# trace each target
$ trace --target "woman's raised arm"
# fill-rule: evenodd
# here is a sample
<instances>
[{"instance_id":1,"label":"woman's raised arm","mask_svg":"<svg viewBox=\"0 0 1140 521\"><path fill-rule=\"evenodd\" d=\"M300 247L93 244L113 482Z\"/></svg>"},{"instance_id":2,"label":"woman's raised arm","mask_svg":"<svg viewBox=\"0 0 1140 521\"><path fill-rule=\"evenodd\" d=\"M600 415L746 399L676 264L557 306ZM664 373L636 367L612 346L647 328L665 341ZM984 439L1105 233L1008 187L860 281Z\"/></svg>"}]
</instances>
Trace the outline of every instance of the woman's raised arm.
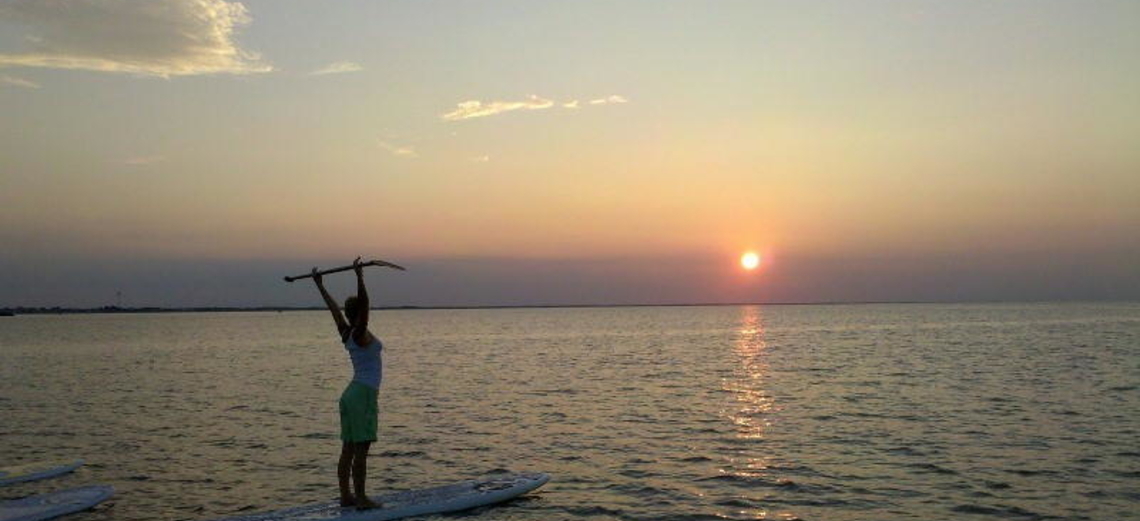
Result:
<instances>
[{"instance_id":1,"label":"woman's raised arm","mask_svg":"<svg viewBox=\"0 0 1140 521\"><path fill-rule=\"evenodd\" d=\"M312 278L316 285L327 307L332 314L338 330L338 334L343 338L346 332L349 328L337 302L332 298L326 289L323 284L322 276L318 272L315 266L312 270Z\"/></svg>"},{"instance_id":2,"label":"woman's raised arm","mask_svg":"<svg viewBox=\"0 0 1140 521\"><path fill-rule=\"evenodd\" d=\"M357 279L357 296L356 315L353 321L353 331L354 341L359 345L366 345L369 341L368 324L370 304L363 276L363 265L358 257L354 262L353 266Z\"/></svg>"}]
</instances>

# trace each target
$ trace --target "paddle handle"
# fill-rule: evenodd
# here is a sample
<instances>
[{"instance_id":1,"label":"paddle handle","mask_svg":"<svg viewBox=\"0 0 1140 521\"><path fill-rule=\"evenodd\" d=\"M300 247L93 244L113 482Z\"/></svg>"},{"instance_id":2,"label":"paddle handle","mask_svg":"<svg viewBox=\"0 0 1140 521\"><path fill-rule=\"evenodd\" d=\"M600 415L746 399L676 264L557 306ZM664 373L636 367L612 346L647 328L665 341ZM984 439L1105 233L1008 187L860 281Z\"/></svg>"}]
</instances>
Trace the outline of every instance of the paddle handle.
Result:
<instances>
[{"instance_id":1,"label":"paddle handle","mask_svg":"<svg viewBox=\"0 0 1140 521\"><path fill-rule=\"evenodd\" d=\"M391 268L406 272L405 268L396 264L377 259L361 263L362 266L375 266ZM317 271L316 274L323 275L353 270L353 264L344 266ZM313 273L306 273L306 274L294 276L285 276L284 279L287 282L292 282L296 280L304 279L313 277Z\"/></svg>"}]
</instances>

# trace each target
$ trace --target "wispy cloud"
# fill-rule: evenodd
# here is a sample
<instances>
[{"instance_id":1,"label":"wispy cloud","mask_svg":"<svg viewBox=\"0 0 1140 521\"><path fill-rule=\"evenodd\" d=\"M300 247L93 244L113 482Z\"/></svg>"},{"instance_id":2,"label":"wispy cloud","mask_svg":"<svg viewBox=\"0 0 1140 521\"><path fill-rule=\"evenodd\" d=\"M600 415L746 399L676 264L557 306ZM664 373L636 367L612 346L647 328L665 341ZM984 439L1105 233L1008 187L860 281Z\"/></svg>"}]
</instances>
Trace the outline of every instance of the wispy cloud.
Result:
<instances>
[{"instance_id":1,"label":"wispy cloud","mask_svg":"<svg viewBox=\"0 0 1140 521\"><path fill-rule=\"evenodd\" d=\"M494 115L517 110L540 110L552 107L555 102L532 94L526 100L518 101L496 101L484 102L475 100L465 101L458 104L455 110L441 115L442 119L449 121L456 121Z\"/></svg>"},{"instance_id":2,"label":"wispy cloud","mask_svg":"<svg viewBox=\"0 0 1140 521\"><path fill-rule=\"evenodd\" d=\"M377 144L383 149L396 156L408 158L415 158L419 156L413 147L397 145L383 140L377 140Z\"/></svg>"},{"instance_id":3,"label":"wispy cloud","mask_svg":"<svg viewBox=\"0 0 1140 521\"><path fill-rule=\"evenodd\" d=\"M483 155L479 156L472 157L469 159L473 162L480 163L486 163L490 161L491 159L489 155Z\"/></svg>"},{"instance_id":4,"label":"wispy cloud","mask_svg":"<svg viewBox=\"0 0 1140 521\"><path fill-rule=\"evenodd\" d=\"M447 121L457 121L490 116L507 112L519 110L542 110L557 106L567 109L577 109L581 105L577 99L564 102L558 102L535 95L531 95L526 100L516 101L492 101L486 102L475 100L471 100L458 103L453 111L442 114L441 118ZM607 97L590 100L588 104L595 105L623 103L628 102L627 98L619 95L612 95Z\"/></svg>"},{"instance_id":5,"label":"wispy cloud","mask_svg":"<svg viewBox=\"0 0 1140 521\"><path fill-rule=\"evenodd\" d=\"M21 78L6 75L4 76L0 76L0 84L1 84L30 89L36 89L40 88L40 85L32 81Z\"/></svg>"},{"instance_id":6,"label":"wispy cloud","mask_svg":"<svg viewBox=\"0 0 1140 521\"><path fill-rule=\"evenodd\" d=\"M124 161L124 164L135 166L143 166L165 161L165 156L159 155L152 155L148 156L134 156L129 158Z\"/></svg>"},{"instance_id":7,"label":"wispy cloud","mask_svg":"<svg viewBox=\"0 0 1140 521\"><path fill-rule=\"evenodd\" d=\"M273 70L257 54L240 48L233 40L236 30L252 21L243 4L224 0L4 0L0 5L0 17L22 27L31 33L27 41L29 48L22 52L0 54L0 66L16 66L90 70L162 77L221 73L240 74L267 72Z\"/></svg>"},{"instance_id":8,"label":"wispy cloud","mask_svg":"<svg viewBox=\"0 0 1140 521\"><path fill-rule=\"evenodd\" d=\"M614 104L627 103L628 101L625 97L618 95L611 95L606 97L590 100L589 103L593 105L610 104Z\"/></svg>"},{"instance_id":9,"label":"wispy cloud","mask_svg":"<svg viewBox=\"0 0 1140 521\"><path fill-rule=\"evenodd\" d=\"M357 63L349 61L339 61L330 64L320 69L311 72L310 75L323 75L349 73L362 71L363 67Z\"/></svg>"}]
</instances>

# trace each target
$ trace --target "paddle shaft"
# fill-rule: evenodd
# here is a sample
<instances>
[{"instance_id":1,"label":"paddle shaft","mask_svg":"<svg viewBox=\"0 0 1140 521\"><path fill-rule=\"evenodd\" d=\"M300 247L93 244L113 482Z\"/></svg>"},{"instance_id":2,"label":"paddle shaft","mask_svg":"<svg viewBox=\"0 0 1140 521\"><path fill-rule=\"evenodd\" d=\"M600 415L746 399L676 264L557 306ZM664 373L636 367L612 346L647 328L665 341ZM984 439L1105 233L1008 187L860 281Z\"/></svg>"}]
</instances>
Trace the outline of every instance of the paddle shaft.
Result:
<instances>
[{"instance_id":1,"label":"paddle shaft","mask_svg":"<svg viewBox=\"0 0 1140 521\"><path fill-rule=\"evenodd\" d=\"M373 260L361 263L362 266L374 266L387 267L403 271L405 271L404 267L386 261L378 260ZM318 270L315 274L322 275L353 270L354 265L348 265L339 267L322 270ZM300 279L313 278L313 272L301 275L284 277L285 282L292 282Z\"/></svg>"}]
</instances>

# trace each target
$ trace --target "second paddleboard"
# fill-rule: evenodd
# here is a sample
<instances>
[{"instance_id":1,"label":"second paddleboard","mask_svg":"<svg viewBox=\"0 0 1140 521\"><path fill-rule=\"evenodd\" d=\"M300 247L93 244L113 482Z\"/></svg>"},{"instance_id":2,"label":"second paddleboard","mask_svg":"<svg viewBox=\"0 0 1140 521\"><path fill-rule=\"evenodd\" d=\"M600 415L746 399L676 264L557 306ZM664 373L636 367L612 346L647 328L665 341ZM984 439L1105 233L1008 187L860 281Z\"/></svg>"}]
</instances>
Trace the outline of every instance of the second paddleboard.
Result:
<instances>
[{"instance_id":1,"label":"second paddleboard","mask_svg":"<svg viewBox=\"0 0 1140 521\"><path fill-rule=\"evenodd\" d=\"M63 463L59 462L29 464L0 468L0 486L55 477L73 471L84 464L82 460Z\"/></svg>"},{"instance_id":2,"label":"second paddleboard","mask_svg":"<svg viewBox=\"0 0 1140 521\"><path fill-rule=\"evenodd\" d=\"M114 493L111 486L88 486L27 497L21 499L0 502L0 521L42 521L88 509L111 497Z\"/></svg>"}]
</instances>

